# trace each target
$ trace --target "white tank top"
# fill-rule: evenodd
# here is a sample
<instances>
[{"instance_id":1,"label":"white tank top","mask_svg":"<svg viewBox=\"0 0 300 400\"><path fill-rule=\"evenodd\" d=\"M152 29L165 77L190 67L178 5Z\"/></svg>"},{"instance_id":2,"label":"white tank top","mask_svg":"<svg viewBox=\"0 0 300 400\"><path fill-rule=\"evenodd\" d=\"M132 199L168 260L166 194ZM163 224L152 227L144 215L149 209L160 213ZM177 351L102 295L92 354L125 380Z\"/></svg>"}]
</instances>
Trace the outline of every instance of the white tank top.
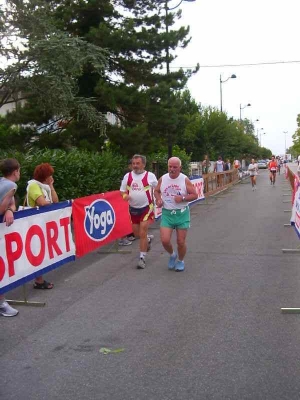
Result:
<instances>
[{"instance_id":1,"label":"white tank top","mask_svg":"<svg viewBox=\"0 0 300 400\"><path fill-rule=\"evenodd\" d=\"M221 161L218 160L216 163L216 172L223 172L224 168L224 166L223 161L219 160Z\"/></svg>"},{"instance_id":2,"label":"white tank top","mask_svg":"<svg viewBox=\"0 0 300 400\"><path fill-rule=\"evenodd\" d=\"M187 207L187 202L176 203L174 199L175 195L187 196L187 192L185 180L186 180L187 176L181 173L176 179L170 178L169 174L162 175L162 181L160 191L161 189L161 194L163 202L163 208L170 210L177 209L181 209Z\"/></svg>"}]
</instances>

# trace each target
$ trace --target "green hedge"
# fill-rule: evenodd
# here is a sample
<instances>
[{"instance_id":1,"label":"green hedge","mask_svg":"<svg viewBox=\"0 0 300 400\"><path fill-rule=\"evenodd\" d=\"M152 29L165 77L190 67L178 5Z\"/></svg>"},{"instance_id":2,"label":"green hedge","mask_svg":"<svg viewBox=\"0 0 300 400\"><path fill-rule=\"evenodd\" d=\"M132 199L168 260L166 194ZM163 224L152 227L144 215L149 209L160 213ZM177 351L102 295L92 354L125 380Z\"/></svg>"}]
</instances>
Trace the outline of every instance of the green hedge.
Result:
<instances>
[{"instance_id":1,"label":"green hedge","mask_svg":"<svg viewBox=\"0 0 300 400\"><path fill-rule=\"evenodd\" d=\"M108 151L101 153L93 153L85 151L73 150L68 152L61 150L41 150L39 151L31 151L24 153L14 151L6 152L0 151L0 159L12 157L17 159L20 163L21 167L21 177L18 183L18 196L24 199L28 180L32 179L34 168L41 163L46 162L50 163L55 169L54 176L56 190L60 200L74 199L92 194L115 190L119 189L121 180L124 174L127 161L122 156L114 154Z\"/></svg>"},{"instance_id":2,"label":"green hedge","mask_svg":"<svg viewBox=\"0 0 300 400\"><path fill-rule=\"evenodd\" d=\"M18 189L16 197L17 201L22 203L25 196L27 184L28 180L32 179L34 168L41 163L47 162L51 164L55 170L54 174L55 188L58 194L60 201L87 196L91 194L100 193L113 190L118 190L122 179L127 169L127 162L129 161L119 154L115 154L108 150L101 153L78 150L75 149L67 152L63 150L45 150L29 151L25 153L17 151L0 151L0 159L9 158L15 158L20 162L21 168L21 177L18 183ZM167 172L167 154L164 152L157 152L147 156L147 170L156 172L153 162L158 166L158 177ZM184 173L188 173L189 156L183 151L175 147L173 154L181 158Z\"/></svg>"}]
</instances>

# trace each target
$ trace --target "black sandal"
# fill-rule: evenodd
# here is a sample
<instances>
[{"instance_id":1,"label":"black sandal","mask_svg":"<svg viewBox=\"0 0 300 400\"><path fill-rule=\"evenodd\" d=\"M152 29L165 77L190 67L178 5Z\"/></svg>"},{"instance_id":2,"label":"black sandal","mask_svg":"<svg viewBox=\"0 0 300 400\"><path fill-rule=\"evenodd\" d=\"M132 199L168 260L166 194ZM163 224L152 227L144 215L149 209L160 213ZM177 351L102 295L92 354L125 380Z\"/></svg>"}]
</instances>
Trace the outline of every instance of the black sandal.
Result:
<instances>
[{"instance_id":1,"label":"black sandal","mask_svg":"<svg viewBox=\"0 0 300 400\"><path fill-rule=\"evenodd\" d=\"M53 283L48 282L45 280L44 279L43 283L41 283L35 282L33 288L36 289L52 289L54 287Z\"/></svg>"}]
</instances>

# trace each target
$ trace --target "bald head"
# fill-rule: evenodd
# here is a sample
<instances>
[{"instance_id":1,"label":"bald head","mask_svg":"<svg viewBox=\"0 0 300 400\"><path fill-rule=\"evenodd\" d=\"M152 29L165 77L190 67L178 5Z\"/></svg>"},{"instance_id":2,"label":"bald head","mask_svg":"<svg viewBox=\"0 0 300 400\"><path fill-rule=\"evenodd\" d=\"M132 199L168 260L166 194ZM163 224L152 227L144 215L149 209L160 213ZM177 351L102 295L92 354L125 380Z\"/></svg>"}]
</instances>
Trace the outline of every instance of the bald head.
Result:
<instances>
[{"instance_id":1,"label":"bald head","mask_svg":"<svg viewBox=\"0 0 300 400\"><path fill-rule=\"evenodd\" d=\"M181 167L181 160L177 157L171 157L168 161L168 166L171 162L172 164L174 163L178 163L179 167Z\"/></svg>"},{"instance_id":2,"label":"bald head","mask_svg":"<svg viewBox=\"0 0 300 400\"><path fill-rule=\"evenodd\" d=\"M177 157L171 157L168 161L168 170L170 178L175 179L180 175L181 171L181 160Z\"/></svg>"}]
</instances>

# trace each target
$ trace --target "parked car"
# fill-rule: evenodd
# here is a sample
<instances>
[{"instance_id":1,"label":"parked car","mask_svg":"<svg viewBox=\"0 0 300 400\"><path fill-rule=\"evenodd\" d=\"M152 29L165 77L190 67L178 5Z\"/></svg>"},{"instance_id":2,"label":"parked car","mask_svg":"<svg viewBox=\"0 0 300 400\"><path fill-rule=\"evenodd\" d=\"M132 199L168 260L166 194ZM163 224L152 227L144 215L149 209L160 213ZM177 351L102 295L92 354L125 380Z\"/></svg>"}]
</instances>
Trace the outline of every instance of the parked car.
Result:
<instances>
[{"instance_id":1,"label":"parked car","mask_svg":"<svg viewBox=\"0 0 300 400\"><path fill-rule=\"evenodd\" d=\"M264 160L259 160L257 164L258 164L258 168L261 169L267 169L267 162Z\"/></svg>"}]
</instances>

